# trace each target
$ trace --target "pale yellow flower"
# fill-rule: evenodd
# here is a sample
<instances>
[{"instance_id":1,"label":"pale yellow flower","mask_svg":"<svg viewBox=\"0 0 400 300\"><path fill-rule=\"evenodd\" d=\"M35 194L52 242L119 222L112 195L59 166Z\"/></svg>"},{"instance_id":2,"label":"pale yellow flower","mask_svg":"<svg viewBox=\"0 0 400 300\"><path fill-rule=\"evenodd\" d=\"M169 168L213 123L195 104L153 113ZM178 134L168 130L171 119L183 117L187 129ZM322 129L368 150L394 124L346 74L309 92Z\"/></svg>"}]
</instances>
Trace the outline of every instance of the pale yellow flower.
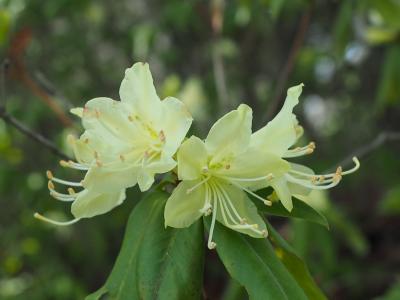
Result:
<instances>
[{"instance_id":1,"label":"pale yellow flower","mask_svg":"<svg viewBox=\"0 0 400 300\"><path fill-rule=\"evenodd\" d=\"M313 153L316 144L312 142L303 147L299 147L291 148L301 136L303 132L302 127L298 125L298 121L293 113L293 108L298 104L298 100L302 91L303 83L288 89L286 100L281 110L276 117L259 130L252 135L250 145L262 150L267 155L273 154L284 159L302 156ZM306 195L312 190L323 190L331 188L338 184L343 176L355 172L360 166L358 159L354 157L353 159L355 166L351 169L343 172L341 167L337 168L336 172L328 174L315 174L312 169L302 165L291 163L288 171L281 176L277 176L268 183L275 191L279 199L287 210L291 211L293 207L292 200L292 196L302 196Z\"/></svg>"},{"instance_id":2,"label":"pale yellow flower","mask_svg":"<svg viewBox=\"0 0 400 300\"><path fill-rule=\"evenodd\" d=\"M224 116L213 125L205 141L193 136L184 142L178 152L178 178L182 181L173 192L166 205L165 212L165 225L179 228L189 226L200 217L212 214L212 218L208 246L211 250L217 245L212 240L213 232L216 220L230 228L257 238L267 237L267 231L264 221L258 214L255 206L246 194L249 194L260 200L265 204L270 205L269 201L260 197L252 191L255 186L266 185L272 178L281 176L290 169L289 164L274 154L265 154L260 149L250 146L251 136L252 110L246 105L240 105L237 110L232 111Z\"/></svg>"},{"instance_id":3,"label":"pale yellow flower","mask_svg":"<svg viewBox=\"0 0 400 300\"><path fill-rule=\"evenodd\" d=\"M75 217L74 221L104 213L121 204L125 197L125 189L138 184L142 192L148 190L154 182L154 176L172 170L177 164L173 157L185 136L192 122L192 118L181 101L175 98L169 97L161 101L157 95L148 64L138 63L126 70L120 89L121 102L106 98L96 98L87 102L84 108L76 108L71 111L80 117L85 131L79 139L70 137L69 141L73 148L77 162L61 161L63 166L87 172L82 182L74 182L58 179L48 172L50 193L57 199L72 202L72 213ZM55 191L53 182L70 186L68 195ZM81 188L81 191L74 191L72 187Z\"/></svg>"}]
</instances>

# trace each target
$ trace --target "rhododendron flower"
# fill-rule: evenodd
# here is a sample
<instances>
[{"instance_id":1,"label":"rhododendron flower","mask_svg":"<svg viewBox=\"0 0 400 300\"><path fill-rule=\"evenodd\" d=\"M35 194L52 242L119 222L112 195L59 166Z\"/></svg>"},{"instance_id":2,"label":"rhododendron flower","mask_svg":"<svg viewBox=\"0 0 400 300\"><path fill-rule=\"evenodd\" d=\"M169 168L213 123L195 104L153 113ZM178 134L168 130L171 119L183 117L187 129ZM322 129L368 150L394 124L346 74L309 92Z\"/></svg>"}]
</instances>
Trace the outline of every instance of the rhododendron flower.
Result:
<instances>
[{"instance_id":1,"label":"rhododendron flower","mask_svg":"<svg viewBox=\"0 0 400 300\"><path fill-rule=\"evenodd\" d=\"M177 164L173 157L185 136L192 122L192 118L181 101L175 98L169 97L161 101L157 95L148 64L138 63L127 69L119 90L121 101L117 101L107 98L96 98L87 102L84 108L76 108L71 111L80 117L85 131L79 139L70 137L69 141L72 146L77 161L62 161L60 165L87 172L82 182L74 182L58 179L48 172L50 194L57 199L72 202L72 214L77 218L64 224L69 224L83 218L91 217L108 211L122 203L125 198L125 189L138 184L142 192L149 189L153 183L155 174L165 173L173 169ZM54 188L54 183L64 184L70 187L67 194L58 193ZM75 191L73 187L81 188L81 191ZM45 218L37 214L38 218Z\"/></svg>"},{"instance_id":2,"label":"rhododendron flower","mask_svg":"<svg viewBox=\"0 0 400 300\"><path fill-rule=\"evenodd\" d=\"M302 91L303 83L288 89L286 100L281 110L273 120L252 135L250 143L251 146L263 150L266 156L272 154L285 159L295 157L311 154L315 148L315 143L311 142L307 146L291 148L301 136L303 132L302 127L298 125L297 117L293 114L293 108L299 103L298 99ZM274 190L277 196L287 210L291 211L293 207L292 200L292 196L302 196L306 195L312 190L322 190L331 188L337 185L343 176L356 171L360 165L358 160L355 156L353 159L355 166L351 169L343 172L341 166L333 173L321 175L314 174L313 170L305 166L293 163L290 163L290 167L288 171L281 176L277 176L268 183Z\"/></svg>"},{"instance_id":3,"label":"rhododendron flower","mask_svg":"<svg viewBox=\"0 0 400 300\"><path fill-rule=\"evenodd\" d=\"M255 206L246 194L249 194L260 200L265 204L270 205L269 201L259 196L252 191L255 186L266 185L275 177L281 177L290 169L290 165L275 154L266 154L261 149L250 146L251 137L252 111L248 106L242 104L238 108L225 115L213 125L205 141L193 136L183 143L178 152L178 178L182 180L169 198L165 208L165 225L179 228L188 226L202 216L212 215L208 246L211 250L217 245L212 240L215 220L232 229L259 238L267 236L267 231L264 221L258 214Z\"/></svg>"}]
</instances>

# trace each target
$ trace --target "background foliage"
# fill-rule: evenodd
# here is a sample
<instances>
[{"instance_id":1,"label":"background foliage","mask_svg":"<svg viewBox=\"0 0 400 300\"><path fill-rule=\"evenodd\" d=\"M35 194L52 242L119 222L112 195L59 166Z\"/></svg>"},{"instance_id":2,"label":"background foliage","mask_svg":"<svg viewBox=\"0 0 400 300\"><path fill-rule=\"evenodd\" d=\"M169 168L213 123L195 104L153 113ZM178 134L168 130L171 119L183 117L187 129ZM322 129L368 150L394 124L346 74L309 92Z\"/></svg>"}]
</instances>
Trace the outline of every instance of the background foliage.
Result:
<instances>
[{"instance_id":1,"label":"background foliage","mask_svg":"<svg viewBox=\"0 0 400 300\"><path fill-rule=\"evenodd\" d=\"M315 155L301 160L317 170L333 169L339 162L347 164L353 153L360 155L362 166L359 172L344 179L340 186L327 194L313 193L312 205L327 216L331 230L317 224L275 217L269 220L306 261L317 282L330 299L397 299L400 291L400 247L398 230L400 223L400 46L400 4L399 0L361 1L295 0L217 1L116 1L62 0L58 1L22 0L0 0L0 49L2 57L9 60L1 90L0 106L5 104L7 112L31 128L52 140L65 152L69 151L64 144L66 134L80 131L80 124L66 113L69 107L80 106L89 99L99 96L118 98L118 88L125 69L136 61L149 61L160 96L176 95L186 102L198 122L193 131L203 136L218 117L242 101L252 106L257 127L269 120L282 104L283 90L302 81L306 85L296 112L310 139L318 143ZM44 173L47 168L69 177L56 163L58 158L41 145L23 135L7 123L0 121L0 299L80 299L101 287L110 271L119 250L128 216L141 195L134 189L129 191L129 200L112 212L67 228L55 228L34 220L32 216L35 211L47 212L56 218L69 218L68 207L54 201L48 195ZM214 251L206 251L204 296L208 299L246 299L238 283L228 281L226 272Z\"/></svg>"}]
</instances>

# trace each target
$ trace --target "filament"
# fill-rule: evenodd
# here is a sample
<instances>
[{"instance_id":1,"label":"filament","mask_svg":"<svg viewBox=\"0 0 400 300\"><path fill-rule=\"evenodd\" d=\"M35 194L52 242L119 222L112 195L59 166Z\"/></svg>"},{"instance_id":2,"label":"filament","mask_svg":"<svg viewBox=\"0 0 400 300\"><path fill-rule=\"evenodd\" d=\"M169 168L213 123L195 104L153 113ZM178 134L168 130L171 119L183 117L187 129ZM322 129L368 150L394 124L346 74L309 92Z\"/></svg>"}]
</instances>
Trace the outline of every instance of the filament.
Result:
<instances>
[{"instance_id":1,"label":"filament","mask_svg":"<svg viewBox=\"0 0 400 300\"><path fill-rule=\"evenodd\" d=\"M62 226L66 226L71 225L79 221L80 219L81 218L76 218L69 221L62 222L60 221L56 221L48 218L36 212L34 215L34 217L42 221L55 225Z\"/></svg>"}]
</instances>

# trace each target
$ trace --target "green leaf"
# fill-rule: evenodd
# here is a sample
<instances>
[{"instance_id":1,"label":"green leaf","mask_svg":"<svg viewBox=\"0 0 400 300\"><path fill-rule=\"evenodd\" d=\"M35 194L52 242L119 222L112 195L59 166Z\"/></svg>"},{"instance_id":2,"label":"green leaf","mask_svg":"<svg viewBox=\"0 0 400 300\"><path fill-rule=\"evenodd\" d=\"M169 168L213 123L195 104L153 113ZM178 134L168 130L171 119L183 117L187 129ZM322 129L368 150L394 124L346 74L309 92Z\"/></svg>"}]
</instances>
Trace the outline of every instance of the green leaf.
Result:
<instances>
[{"instance_id":1,"label":"green leaf","mask_svg":"<svg viewBox=\"0 0 400 300\"><path fill-rule=\"evenodd\" d=\"M296 254L294 250L279 234L271 225L267 222L269 233L269 237L275 247L275 251L280 259L298 283L303 289L309 299L317 300L322 299L327 299L325 296L316 284L311 275L304 261Z\"/></svg>"},{"instance_id":2,"label":"green leaf","mask_svg":"<svg viewBox=\"0 0 400 300\"><path fill-rule=\"evenodd\" d=\"M231 276L239 283L244 286L251 299L275 300L278 299L295 299L297 300L308 299L302 289L283 264L276 255L270 243L267 239L259 239L250 237L232 230L217 223L216 222L213 239L217 245L216 249L220 258ZM206 220L206 225L209 229L209 220Z\"/></svg>"},{"instance_id":3,"label":"green leaf","mask_svg":"<svg viewBox=\"0 0 400 300\"><path fill-rule=\"evenodd\" d=\"M266 214L284 217L288 217L302 219L319 224L329 229L329 225L326 217L310 206L303 201L292 197L293 204L293 208L291 212L285 209L281 202L273 202L272 206L268 206L260 204L258 200L255 203L260 211L265 212Z\"/></svg>"},{"instance_id":4,"label":"green leaf","mask_svg":"<svg viewBox=\"0 0 400 300\"><path fill-rule=\"evenodd\" d=\"M385 215L390 215L394 216L400 214L400 185L396 186L388 192L386 196L383 198L379 205L380 212Z\"/></svg>"},{"instance_id":5,"label":"green leaf","mask_svg":"<svg viewBox=\"0 0 400 300\"><path fill-rule=\"evenodd\" d=\"M200 221L185 229L178 229L164 228L163 210L169 194L161 192L152 192L135 207L130 216L120 253L111 273L104 286L99 290L85 298L89 300L100 299L102 295L107 294L110 299L201 299L204 253L203 238L203 227Z\"/></svg>"},{"instance_id":6,"label":"green leaf","mask_svg":"<svg viewBox=\"0 0 400 300\"><path fill-rule=\"evenodd\" d=\"M384 109L388 106L393 106L399 104L400 86L398 83L400 79L400 46L395 45L391 47L386 50L385 59L381 69L380 81L378 86L377 95L377 105L380 110Z\"/></svg>"}]
</instances>

